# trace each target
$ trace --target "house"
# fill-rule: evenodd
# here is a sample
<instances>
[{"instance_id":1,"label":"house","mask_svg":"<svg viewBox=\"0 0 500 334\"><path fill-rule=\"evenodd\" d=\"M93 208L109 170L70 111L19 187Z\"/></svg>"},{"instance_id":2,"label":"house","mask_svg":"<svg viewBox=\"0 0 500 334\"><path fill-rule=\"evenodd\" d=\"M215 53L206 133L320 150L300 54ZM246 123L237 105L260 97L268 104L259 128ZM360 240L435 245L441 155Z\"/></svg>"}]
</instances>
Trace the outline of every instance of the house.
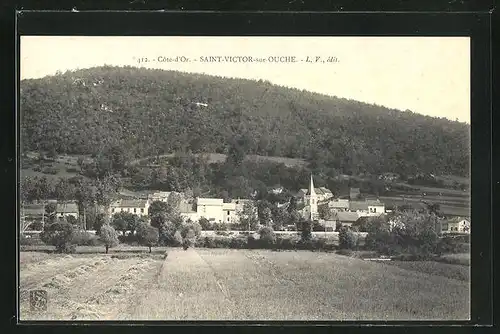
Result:
<instances>
[{"instance_id":1,"label":"house","mask_svg":"<svg viewBox=\"0 0 500 334\"><path fill-rule=\"evenodd\" d=\"M43 204L26 204L28 205L24 205L21 209L21 216L25 218L23 219L30 220L35 220L42 219L45 214L45 205Z\"/></svg>"},{"instance_id":2,"label":"house","mask_svg":"<svg viewBox=\"0 0 500 334\"><path fill-rule=\"evenodd\" d=\"M351 227L353 223L355 223L360 217L358 213L356 212L345 212L339 211L341 212L336 212L333 219L336 223L337 228L339 225Z\"/></svg>"},{"instance_id":3,"label":"house","mask_svg":"<svg viewBox=\"0 0 500 334\"><path fill-rule=\"evenodd\" d=\"M41 204L29 204L24 206L20 209L21 219L21 228L23 229L28 226L35 222L42 222L42 227L43 225L44 219L46 215L45 212L45 205Z\"/></svg>"},{"instance_id":4,"label":"house","mask_svg":"<svg viewBox=\"0 0 500 334\"><path fill-rule=\"evenodd\" d=\"M222 208L223 212L224 222L227 224L235 223L240 220L239 219L236 209L236 204L234 203L223 203Z\"/></svg>"},{"instance_id":5,"label":"house","mask_svg":"<svg viewBox=\"0 0 500 334\"><path fill-rule=\"evenodd\" d=\"M359 213L363 215L377 215L384 214L385 212L385 207L384 203L378 200L367 200L361 201L357 200L359 201L350 201L349 204L349 209L347 209L351 212L355 212Z\"/></svg>"},{"instance_id":6,"label":"house","mask_svg":"<svg viewBox=\"0 0 500 334\"><path fill-rule=\"evenodd\" d=\"M470 222L468 219L460 217L456 217L449 219L441 224L441 231L443 232L454 233L470 233Z\"/></svg>"},{"instance_id":7,"label":"house","mask_svg":"<svg viewBox=\"0 0 500 334\"><path fill-rule=\"evenodd\" d=\"M148 198L150 202L156 201L167 202L168 200L168 198L171 193L172 192L167 192L161 191L159 192L155 192L151 194L148 195Z\"/></svg>"},{"instance_id":8,"label":"house","mask_svg":"<svg viewBox=\"0 0 500 334\"><path fill-rule=\"evenodd\" d=\"M197 213L200 219L203 217L207 219L211 222L215 222L220 223L224 221L224 217L222 207L223 209L223 199L211 198L198 198L196 202L197 208Z\"/></svg>"},{"instance_id":9,"label":"house","mask_svg":"<svg viewBox=\"0 0 500 334\"><path fill-rule=\"evenodd\" d=\"M148 216L148 211L150 204L149 200L139 199L132 200L128 199L121 199L114 202L110 205L110 210L109 212L111 216L116 213L121 212L126 212L135 214L141 216Z\"/></svg>"},{"instance_id":10,"label":"house","mask_svg":"<svg viewBox=\"0 0 500 334\"><path fill-rule=\"evenodd\" d=\"M349 209L349 200L347 199L330 199L328 203L328 207L333 211L348 211Z\"/></svg>"},{"instance_id":11,"label":"house","mask_svg":"<svg viewBox=\"0 0 500 334\"><path fill-rule=\"evenodd\" d=\"M77 219L78 219L79 214L79 210L78 206L76 202L70 202L68 203L57 203L56 208L56 216L59 217L65 217L72 216Z\"/></svg>"}]
</instances>

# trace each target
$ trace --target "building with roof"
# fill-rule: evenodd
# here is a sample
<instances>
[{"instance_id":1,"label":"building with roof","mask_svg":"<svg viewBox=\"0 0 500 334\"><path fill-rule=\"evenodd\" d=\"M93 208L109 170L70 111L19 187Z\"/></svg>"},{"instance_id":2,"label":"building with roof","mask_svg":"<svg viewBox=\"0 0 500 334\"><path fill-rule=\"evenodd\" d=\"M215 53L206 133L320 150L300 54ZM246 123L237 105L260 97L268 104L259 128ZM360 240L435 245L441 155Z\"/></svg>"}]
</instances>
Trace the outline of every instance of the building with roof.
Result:
<instances>
[{"instance_id":1,"label":"building with roof","mask_svg":"<svg viewBox=\"0 0 500 334\"><path fill-rule=\"evenodd\" d=\"M351 201L349 203L349 212L356 212L365 215L379 215L385 213L385 204L378 200Z\"/></svg>"},{"instance_id":2,"label":"building with roof","mask_svg":"<svg viewBox=\"0 0 500 334\"><path fill-rule=\"evenodd\" d=\"M65 217L72 216L77 219L78 219L79 215L79 210L78 206L76 202L70 202L68 203L57 203L56 208L56 216L59 218Z\"/></svg>"},{"instance_id":3,"label":"building with roof","mask_svg":"<svg viewBox=\"0 0 500 334\"><path fill-rule=\"evenodd\" d=\"M360 215L356 212L342 211L340 211L335 213L333 218L332 220L336 221L337 230L340 225L345 226L351 227L353 223L355 223L360 217Z\"/></svg>"},{"instance_id":4,"label":"building with roof","mask_svg":"<svg viewBox=\"0 0 500 334\"><path fill-rule=\"evenodd\" d=\"M168 198L171 193L172 192L158 191L160 192L155 192L151 194L148 195L148 198L150 202L156 201L167 202L168 200Z\"/></svg>"},{"instance_id":5,"label":"building with roof","mask_svg":"<svg viewBox=\"0 0 500 334\"><path fill-rule=\"evenodd\" d=\"M306 219L315 220L319 219L318 208L318 197L316 193L316 188L314 187L313 178L312 173L310 177L310 182L309 189L301 201L305 205L301 211L302 216ZM302 191L304 189L301 189L301 193Z\"/></svg>"},{"instance_id":6,"label":"building with roof","mask_svg":"<svg viewBox=\"0 0 500 334\"><path fill-rule=\"evenodd\" d=\"M182 217L196 221L202 218L206 219L213 223L224 223L229 224L236 223L239 219L238 213L243 209L243 205L247 201L224 203L223 199L215 198L197 198L194 203L188 203L184 200L181 202L180 213Z\"/></svg>"},{"instance_id":7,"label":"building with roof","mask_svg":"<svg viewBox=\"0 0 500 334\"><path fill-rule=\"evenodd\" d=\"M150 204L149 200L139 199L121 199L114 202L110 205L110 214L111 216L116 213L121 212L126 212L134 214L141 216L146 216L149 214L148 211Z\"/></svg>"},{"instance_id":8,"label":"building with roof","mask_svg":"<svg viewBox=\"0 0 500 334\"><path fill-rule=\"evenodd\" d=\"M333 194L330 190L325 187L321 187L317 188L314 188L314 192L317 200L319 202L323 202L333 198ZM299 201L304 202L304 203L308 201L308 196L310 196L311 191L311 187L308 188L310 189L301 189L298 191L296 196ZM311 176L311 182L312 180L312 174Z\"/></svg>"},{"instance_id":9,"label":"building with roof","mask_svg":"<svg viewBox=\"0 0 500 334\"><path fill-rule=\"evenodd\" d=\"M470 220L466 218L460 217L453 217L442 222L441 227L441 232L448 233L470 233Z\"/></svg>"},{"instance_id":10,"label":"building with roof","mask_svg":"<svg viewBox=\"0 0 500 334\"><path fill-rule=\"evenodd\" d=\"M333 211L348 211L349 209L349 200L347 199L330 199L328 202L328 207Z\"/></svg>"}]
</instances>

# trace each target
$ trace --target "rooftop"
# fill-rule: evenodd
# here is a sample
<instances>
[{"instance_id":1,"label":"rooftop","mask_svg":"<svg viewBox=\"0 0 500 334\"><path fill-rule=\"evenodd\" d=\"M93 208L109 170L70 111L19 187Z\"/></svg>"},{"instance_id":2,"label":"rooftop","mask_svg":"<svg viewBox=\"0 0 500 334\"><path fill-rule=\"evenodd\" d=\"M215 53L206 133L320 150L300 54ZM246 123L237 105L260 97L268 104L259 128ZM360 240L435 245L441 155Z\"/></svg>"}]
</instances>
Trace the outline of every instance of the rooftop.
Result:
<instances>
[{"instance_id":1,"label":"rooftop","mask_svg":"<svg viewBox=\"0 0 500 334\"><path fill-rule=\"evenodd\" d=\"M147 203L147 200L136 200L122 199L111 204L111 207L133 208L142 208L146 207Z\"/></svg>"},{"instance_id":2,"label":"rooftop","mask_svg":"<svg viewBox=\"0 0 500 334\"><path fill-rule=\"evenodd\" d=\"M354 222L358 220L359 219L359 215L355 212L337 212L334 217L337 221L346 222Z\"/></svg>"},{"instance_id":3,"label":"rooftop","mask_svg":"<svg viewBox=\"0 0 500 334\"><path fill-rule=\"evenodd\" d=\"M200 205L223 205L223 199L213 198L198 198L197 200L197 204Z\"/></svg>"},{"instance_id":4,"label":"rooftop","mask_svg":"<svg viewBox=\"0 0 500 334\"><path fill-rule=\"evenodd\" d=\"M59 203L58 205L57 203L56 212L59 213L79 213L78 206L76 203L69 203L63 204L65 203Z\"/></svg>"}]
</instances>

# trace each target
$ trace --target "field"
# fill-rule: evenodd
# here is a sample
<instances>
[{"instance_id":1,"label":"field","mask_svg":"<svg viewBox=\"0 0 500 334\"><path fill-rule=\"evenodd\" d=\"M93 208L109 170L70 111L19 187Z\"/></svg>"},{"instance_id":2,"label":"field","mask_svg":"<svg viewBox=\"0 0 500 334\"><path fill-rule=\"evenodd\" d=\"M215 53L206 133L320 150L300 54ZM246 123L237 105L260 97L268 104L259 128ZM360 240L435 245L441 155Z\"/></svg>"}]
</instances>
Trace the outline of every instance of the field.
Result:
<instances>
[{"instance_id":1,"label":"field","mask_svg":"<svg viewBox=\"0 0 500 334\"><path fill-rule=\"evenodd\" d=\"M136 254L126 249L108 254L88 254L60 255L35 252L21 252L20 269L21 320L53 319L66 320L313 320L454 320L469 318L469 286L467 277L456 273L467 271L468 267L438 263L409 266L366 261L334 254L303 251L277 252L262 250L193 249L185 251L179 248L157 249L151 255L138 248ZM37 288L46 289L48 293L47 311L30 311L28 291ZM169 257L162 258L166 249Z\"/></svg>"}]
</instances>

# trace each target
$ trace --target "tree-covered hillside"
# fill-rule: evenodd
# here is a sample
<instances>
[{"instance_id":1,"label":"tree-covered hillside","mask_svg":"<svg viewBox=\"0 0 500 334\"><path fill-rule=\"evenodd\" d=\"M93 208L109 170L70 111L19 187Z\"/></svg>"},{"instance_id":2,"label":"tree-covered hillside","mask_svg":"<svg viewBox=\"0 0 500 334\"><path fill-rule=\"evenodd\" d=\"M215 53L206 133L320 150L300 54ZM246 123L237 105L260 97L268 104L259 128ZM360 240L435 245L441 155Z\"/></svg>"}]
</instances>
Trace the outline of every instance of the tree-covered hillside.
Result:
<instances>
[{"instance_id":1,"label":"tree-covered hillside","mask_svg":"<svg viewBox=\"0 0 500 334\"><path fill-rule=\"evenodd\" d=\"M394 172L407 175L422 172L468 176L469 156L469 125L457 122L389 109L382 107L273 85L267 82L225 78L168 71L106 66L69 72L39 79L22 80L21 85L21 132L23 149L73 154L98 154L119 146L133 158L180 151L227 153L230 148L238 147L243 153L308 159L315 166L325 166L348 174Z\"/></svg>"}]
</instances>

